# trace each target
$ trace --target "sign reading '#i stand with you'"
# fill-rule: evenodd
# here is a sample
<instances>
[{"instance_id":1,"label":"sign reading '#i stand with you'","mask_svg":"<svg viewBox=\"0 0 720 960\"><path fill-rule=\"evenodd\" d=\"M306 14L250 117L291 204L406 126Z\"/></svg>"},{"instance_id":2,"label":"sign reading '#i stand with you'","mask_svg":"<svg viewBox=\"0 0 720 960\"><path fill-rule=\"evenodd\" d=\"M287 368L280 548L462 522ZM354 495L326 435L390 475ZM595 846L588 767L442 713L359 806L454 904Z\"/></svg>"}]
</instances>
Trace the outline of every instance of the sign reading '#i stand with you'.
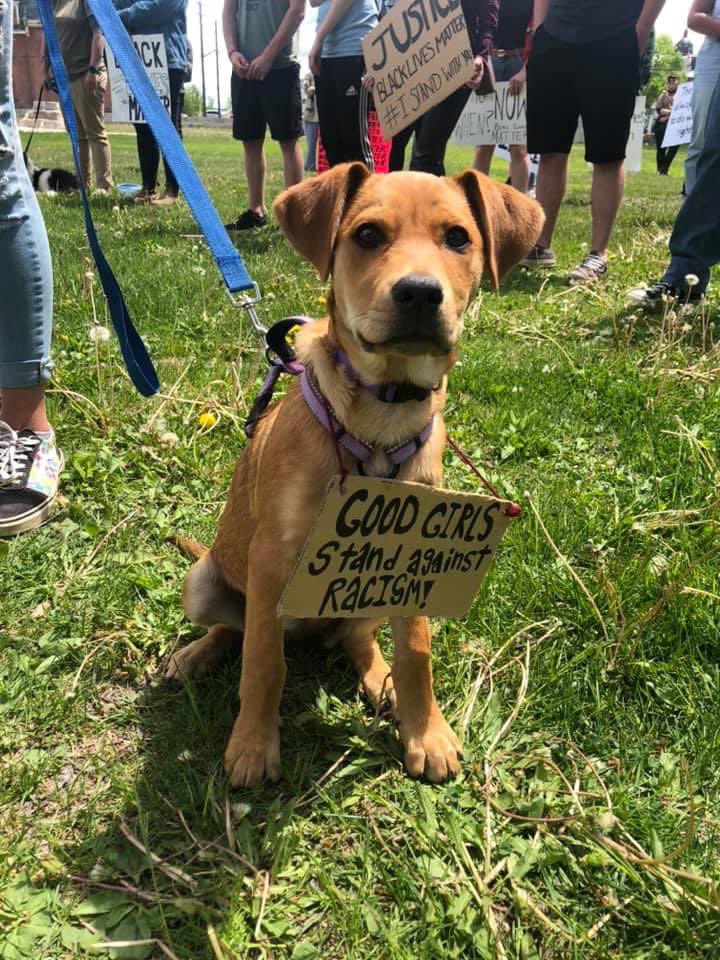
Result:
<instances>
[{"instance_id":1,"label":"sign reading '#i stand with you'","mask_svg":"<svg viewBox=\"0 0 720 960\"><path fill-rule=\"evenodd\" d=\"M280 615L304 618L338 618L432 616L463 618L468 612L511 518L505 514L508 502L485 496L446 491L420 484L359 477L346 477L342 493L337 476L329 484L322 508L279 604Z\"/></svg>"},{"instance_id":2,"label":"sign reading '#i stand with you'","mask_svg":"<svg viewBox=\"0 0 720 960\"><path fill-rule=\"evenodd\" d=\"M474 60L460 0L400 0L372 31L364 38L362 46L367 71L374 81L373 96L383 136L388 140L418 119L434 105L444 100L473 76Z\"/></svg>"}]
</instances>

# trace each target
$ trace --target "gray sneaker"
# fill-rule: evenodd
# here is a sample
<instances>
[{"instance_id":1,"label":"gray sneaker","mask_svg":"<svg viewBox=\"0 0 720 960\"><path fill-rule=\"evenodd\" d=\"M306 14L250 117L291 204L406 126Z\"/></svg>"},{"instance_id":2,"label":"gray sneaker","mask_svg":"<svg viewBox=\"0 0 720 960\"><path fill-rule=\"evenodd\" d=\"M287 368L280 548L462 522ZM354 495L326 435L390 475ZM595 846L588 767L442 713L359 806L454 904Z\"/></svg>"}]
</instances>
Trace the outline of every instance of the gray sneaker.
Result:
<instances>
[{"instance_id":1,"label":"gray sneaker","mask_svg":"<svg viewBox=\"0 0 720 960\"><path fill-rule=\"evenodd\" d=\"M546 248L539 244L535 244L533 248L524 259L520 261L520 265L533 269L553 268L556 264L556 258L551 248Z\"/></svg>"},{"instance_id":2,"label":"gray sneaker","mask_svg":"<svg viewBox=\"0 0 720 960\"><path fill-rule=\"evenodd\" d=\"M580 265L568 274L568 280L571 285L585 285L606 277L608 272L608 263L606 257L592 250L583 260Z\"/></svg>"}]
</instances>

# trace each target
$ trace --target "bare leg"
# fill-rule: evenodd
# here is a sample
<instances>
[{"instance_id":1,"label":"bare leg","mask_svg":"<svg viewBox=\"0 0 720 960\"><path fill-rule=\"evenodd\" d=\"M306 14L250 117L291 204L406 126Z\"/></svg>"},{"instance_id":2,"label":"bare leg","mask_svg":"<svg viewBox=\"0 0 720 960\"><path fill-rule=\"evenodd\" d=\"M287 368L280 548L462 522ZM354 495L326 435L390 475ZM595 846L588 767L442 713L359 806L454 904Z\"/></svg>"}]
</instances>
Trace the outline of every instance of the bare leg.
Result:
<instances>
[{"instance_id":1,"label":"bare leg","mask_svg":"<svg viewBox=\"0 0 720 960\"><path fill-rule=\"evenodd\" d=\"M351 659L360 678L361 685L373 708L377 710L384 700L388 700L391 706L395 710L395 698L390 669L381 652L376 639L377 629L361 620L357 625L353 624L348 630L342 641L343 648Z\"/></svg>"},{"instance_id":2,"label":"bare leg","mask_svg":"<svg viewBox=\"0 0 720 960\"><path fill-rule=\"evenodd\" d=\"M523 193L527 193L530 174L530 160L526 146L519 144L510 145L510 160L511 183L514 188Z\"/></svg>"},{"instance_id":3,"label":"bare leg","mask_svg":"<svg viewBox=\"0 0 720 960\"><path fill-rule=\"evenodd\" d=\"M543 247L550 247L560 209L566 190L567 181L568 155L564 154L543 154L540 159L536 191L536 198L541 205L546 217L544 227L537 242Z\"/></svg>"},{"instance_id":4,"label":"bare leg","mask_svg":"<svg viewBox=\"0 0 720 960\"><path fill-rule=\"evenodd\" d=\"M266 213L264 202L266 164L263 146L264 140L255 140L251 141L243 141L245 169L248 187L248 208L260 216Z\"/></svg>"},{"instance_id":5,"label":"bare leg","mask_svg":"<svg viewBox=\"0 0 720 960\"><path fill-rule=\"evenodd\" d=\"M280 141L279 145L281 150L283 159L284 181L286 189L302 181L304 174L302 152L298 140Z\"/></svg>"},{"instance_id":6,"label":"bare leg","mask_svg":"<svg viewBox=\"0 0 720 960\"><path fill-rule=\"evenodd\" d=\"M391 621L395 652L392 674L397 700L397 715L400 735L405 747L405 766L410 774L416 776L424 775L431 782L442 782L457 775L460 771L459 756L461 750L459 740L446 722L434 698L430 657L430 629L426 618L416 617L403 619L396 618Z\"/></svg>"},{"instance_id":7,"label":"bare leg","mask_svg":"<svg viewBox=\"0 0 720 960\"><path fill-rule=\"evenodd\" d=\"M45 387L41 385L25 388L7 388L0 390L0 418L15 430L26 429L41 432L51 431L51 427L47 418L45 402Z\"/></svg>"},{"instance_id":8,"label":"bare leg","mask_svg":"<svg viewBox=\"0 0 720 960\"><path fill-rule=\"evenodd\" d=\"M620 161L615 163L595 164L593 169L592 190L592 251L602 254L606 253L615 221L621 204L624 192L624 162Z\"/></svg>"},{"instance_id":9,"label":"bare leg","mask_svg":"<svg viewBox=\"0 0 720 960\"><path fill-rule=\"evenodd\" d=\"M494 154L495 146L491 145L480 145L476 146L473 164L473 168L487 175L490 173L492 159Z\"/></svg>"}]
</instances>

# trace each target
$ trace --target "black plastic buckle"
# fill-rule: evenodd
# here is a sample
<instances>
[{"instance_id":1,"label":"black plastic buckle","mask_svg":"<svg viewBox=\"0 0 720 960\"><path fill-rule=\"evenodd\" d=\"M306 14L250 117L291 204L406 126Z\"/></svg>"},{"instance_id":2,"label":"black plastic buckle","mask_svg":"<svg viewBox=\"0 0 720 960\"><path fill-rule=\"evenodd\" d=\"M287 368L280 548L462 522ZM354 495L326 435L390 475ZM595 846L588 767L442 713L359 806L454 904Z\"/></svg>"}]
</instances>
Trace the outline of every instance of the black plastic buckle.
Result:
<instances>
[{"instance_id":1,"label":"black plastic buckle","mask_svg":"<svg viewBox=\"0 0 720 960\"><path fill-rule=\"evenodd\" d=\"M296 354L288 338L292 331L307 322L303 317L288 317L274 323L267 332L265 336L266 350L266 356L269 362L273 363L272 353L284 364L288 364L296 360Z\"/></svg>"}]
</instances>

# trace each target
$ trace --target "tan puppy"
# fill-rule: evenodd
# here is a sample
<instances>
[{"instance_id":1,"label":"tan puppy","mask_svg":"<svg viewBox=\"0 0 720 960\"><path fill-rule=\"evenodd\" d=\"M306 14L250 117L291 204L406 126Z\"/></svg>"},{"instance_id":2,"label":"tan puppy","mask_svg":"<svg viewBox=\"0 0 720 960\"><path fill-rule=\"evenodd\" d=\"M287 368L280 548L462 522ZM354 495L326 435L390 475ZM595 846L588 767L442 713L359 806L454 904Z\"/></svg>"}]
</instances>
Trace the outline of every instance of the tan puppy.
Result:
<instances>
[{"instance_id":1,"label":"tan puppy","mask_svg":"<svg viewBox=\"0 0 720 960\"><path fill-rule=\"evenodd\" d=\"M388 476L392 468L384 450L418 435L435 413L430 435L418 451L401 465L397 479L441 485L445 430L441 412L445 402L447 374L454 362L465 309L485 271L494 284L533 247L544 218L536 202L473 171L443 179L420 173L370 174L361 163L342 165L283 192L273 209L288 241L326 277L333 275L328 318L303 327L296 340L297 357L312 371L318 387L347 431L377 449L364 468L369 475ZM283 643L285 630L338 637L353 661L372 705L385 693L393 706L409 772L439 782L458 774L460 744L441 713L433 695L428 621L422 617L391 620L395 657L390 671L375 640L380 620L283 623L277 614L279 600L319 510L328 481L338 472L334 440L312 413L296 383L283 400L271 407L239 459L215 542L190 569L184 584L184 609L189 619L210 629L207 635L172 656L167 675L199 676L243 639L240 709L225 752L225 766L234 787L280 777L279 707L286 674ZM365 384L411 383L431 390L427 397L389 405L355 383L335 357L340 346ZM356 461L344 451L346 469L356 471Z\"/></svg>"}]
</instances>

